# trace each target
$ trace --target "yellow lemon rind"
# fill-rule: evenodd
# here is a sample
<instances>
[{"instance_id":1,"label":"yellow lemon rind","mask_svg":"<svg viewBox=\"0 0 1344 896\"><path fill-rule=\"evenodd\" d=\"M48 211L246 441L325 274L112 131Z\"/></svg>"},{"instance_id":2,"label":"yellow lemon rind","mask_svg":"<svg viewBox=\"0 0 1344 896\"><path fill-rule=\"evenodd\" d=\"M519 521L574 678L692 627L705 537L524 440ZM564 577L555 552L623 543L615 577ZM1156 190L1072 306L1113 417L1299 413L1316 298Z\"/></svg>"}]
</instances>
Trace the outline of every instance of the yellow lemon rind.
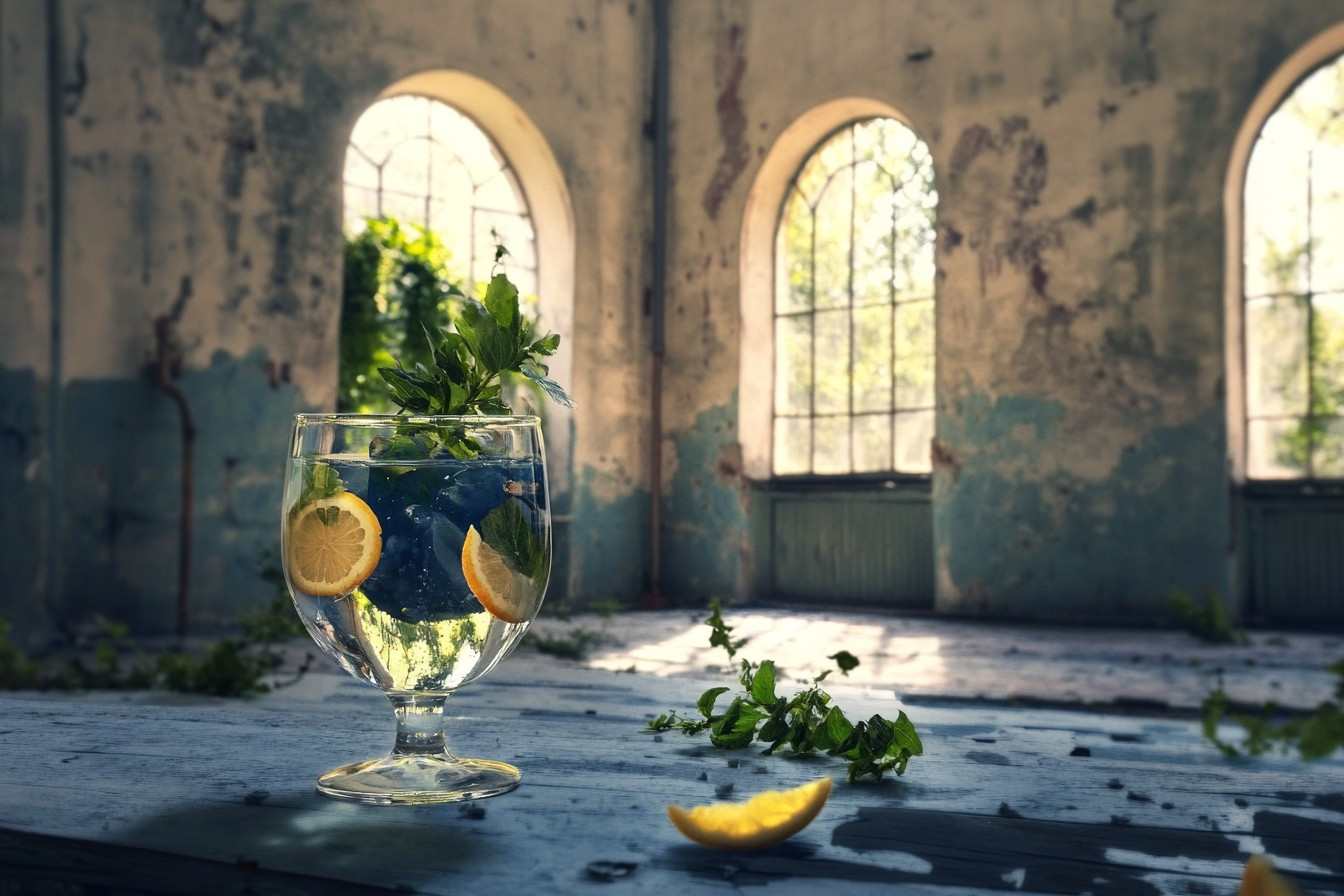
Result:
<instances>
[{"instance_id":1,"label":"yellow lemon rind","mask_svg":"<svg viewBox=\"0 0 1344 896\"><path fill-rule=\"evenodd\" d=\"M372 574L381 556L381 525L371 509L361 498L348 491L341 491L330 497L313 501L294 512L289 522L289 538L287 566L292 584L306 593L320 597L335 597L351 592ZM333 508L350 516L362 536L358 544L359 553L343 572L333 577L320 577L312 574L300 553L304 548L302 527L310 525L317 508Z\"/></svg>"},{"instance_id":2,"label":"yellow lemon rind","mask_svg":"<svg viewBox=\"0 0 1344 896\"><path fill-rule=\"evenodd\" d=\"M1238 896L1301 896L1301 890L1276 872L1271 859L1264 855L1256 854L1249 857L1244 869L1243 876L1238 892Z\"/></svg>"},{"instance_id":3,"label":"yellow lemon rind","mask_svg":"<svg viewBox=\"0 0 1344 896\"><path fill-rule=\"evenodd\" d=\"M722 803L697 806L688 810L676 805L668 806L668 816L675 827L690 840L708 847L722 850L737 851L761 849L781 843L805 829L820 813L832 789L832 778L826 777L787 791L768 791L757 795L744 803Z\"/></svg>"}]
</instances>

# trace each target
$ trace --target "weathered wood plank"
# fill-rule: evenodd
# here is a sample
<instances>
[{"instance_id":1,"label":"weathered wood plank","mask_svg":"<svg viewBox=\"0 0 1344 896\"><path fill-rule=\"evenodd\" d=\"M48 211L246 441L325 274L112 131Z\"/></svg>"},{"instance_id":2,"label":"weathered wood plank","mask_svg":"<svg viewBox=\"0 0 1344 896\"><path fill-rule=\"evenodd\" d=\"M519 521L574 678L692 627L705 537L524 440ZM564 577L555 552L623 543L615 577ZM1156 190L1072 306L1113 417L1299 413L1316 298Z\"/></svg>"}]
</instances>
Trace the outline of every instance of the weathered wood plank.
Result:
<instances>
[{"instance_id":1,"label":"weathered wood plank","mask_svg":"<svg viewBox=\"0 0 1344 896\"><path fill-rule=\"evenodd\" d=\"M1312 893L1344 891L1344 760L1309 764L1285 757L1226 761L1188 721L981 705L908 707L924 737L926 752L903 778L837 788L819 820L792 842L757 854L718 854L687 843L665 820L665 806L740 797L844 771L840 763L716 750L701 738L643 733L646 719L670 708L686 710L707 683L585 670L547 670L544 678L522 663L450 699L450 739L460 753L512 760L524 769L524 785L515 793L469 806L370 809L329 801L313 793L314 776L336 764L383 752L391 741L391 715L380 692L338 675L311 675L297 686L256 700L230 701L137 695L0 696L0 829L64 839L44 843L37 865L125 846L119 874L148 866L210 862L208 874L239 866L257 872L276 893L305 893L311 877L429 894L481 891L567 893L600 886L603 893L714 893L766 882L770 893L889 892L959 896L1002 892L1232 894L1248 850L1268 849ZM830 690L852 715L894 714L897 705L883 690L839 687Z\"/></svg>"}]
</instances>

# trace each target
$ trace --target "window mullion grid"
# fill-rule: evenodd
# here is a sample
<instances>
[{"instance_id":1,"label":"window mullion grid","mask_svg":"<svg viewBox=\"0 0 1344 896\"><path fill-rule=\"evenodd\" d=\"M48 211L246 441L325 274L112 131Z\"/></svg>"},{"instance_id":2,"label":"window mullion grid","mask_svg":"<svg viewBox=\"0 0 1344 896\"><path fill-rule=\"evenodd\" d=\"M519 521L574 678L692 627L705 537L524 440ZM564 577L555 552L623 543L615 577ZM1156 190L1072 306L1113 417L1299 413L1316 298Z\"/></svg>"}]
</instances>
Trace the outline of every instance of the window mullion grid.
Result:
<instances>
[{"instance_id":1,"label":"window mullion grid","mask_svg":"<svg viewBox=\"0 0 1344 896\"><path fill-rule=\"evenodd\" d=\"M430 229L431 213L433 197L433 152L429 150L426 154L425 187L425 194L423 198L423 213L422 226L427 233ZM433 129L432 125L433 107L432 101L427 98L422 98L424 109L424 138L427 144L432 150L433 142Z\"/></svg>"},{"instance_id":2,"label":"window mullion grid","mask_svg":"<svg viewBox=\"0 0 1344 896\"><path fill-rule=\"evenodd\" d=\"M1306 243L1305 249L1306 267L1307 305L1306 309L1307 399L1306 417L1308 424L1306 428L1307 443L1306 462L1306 473L1309 478L1315 479L1316 436L1317 382L1315 340L1315 294L1313 278L1314 210L1314 147L1307 150Z\"/></svg>"},{"instance_id":3,"label":"window mullion grid","mask_svg":"<svg viewBox=\"0 0 1344 896\"><path fill-rule=\"evenodd\" d=\"M898 469L897 412L897 372L899 368L898 346L899 342L897 330L899 321L896 288L896 252L898 228L898 204L893 197L891 212L891 224L888 257L888 293L890 324L890 344L889 348L890 364L888 390L889 394L890 430L889 468L894 471Z\"/></svg>"},{"instance_id":4,"label":"window mullion grid","mask_svg":"<svg viewBox=\"0 0 1344 896\"><path fill-rule=\"evenodd\" d=\"M817 225L817 216L816 207L809 202L808 209L810 217L808 262L809 268L809 285L810 307L808 316L810 333L809 344L810 357L809 372L808 411L809 424L808 431L808 473L815 473L817 412L816 406L817 380L817 283L816 279L817 267L816 259L817 247L816 229Z\"/></svg>"},{"instance_id":5,"label":"window mullion grid","mask_svg":"<svg viewBox=\"0 0 1344 896\"><path fill-rule=\"evenodd\" d=\"M856 126L850 126L849 137L851 155L850 162L849 251L846 286L848 305L847 314L848 318L847 329L848 351L846 402L848 435L847 440L848 472L855 472L854 430L856 413L855 402L855 381L856 347L855 343L856 313L855 276L857 231L856 224L856 211L858 195L857 184L858 180Z\"/></svg>"}]
</instances>

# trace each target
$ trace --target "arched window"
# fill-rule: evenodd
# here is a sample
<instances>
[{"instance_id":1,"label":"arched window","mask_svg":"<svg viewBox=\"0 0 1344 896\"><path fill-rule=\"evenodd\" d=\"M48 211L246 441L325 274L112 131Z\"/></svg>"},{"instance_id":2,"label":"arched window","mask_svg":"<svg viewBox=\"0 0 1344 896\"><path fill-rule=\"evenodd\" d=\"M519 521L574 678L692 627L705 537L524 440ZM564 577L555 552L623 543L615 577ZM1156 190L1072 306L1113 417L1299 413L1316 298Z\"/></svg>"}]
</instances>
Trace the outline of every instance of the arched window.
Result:
<instances>
[{"instance_id":1,"label":"arched window","mask_svg":"<svg viewBox=\"0 0 1344 896\"><path fill-rule=\"evenodd\" d=\"M434 233L449 251L454 274L472 283L489 280L497 242L509 249L509 274L524 295L536 294L537 265L535 232L527 201L509 163L494 141L469 117L447 103L425 95L398 95L379 100L365 111L352 132L345 160L345 225L348 232L358 232L365 218L387 216Z\"/></svg>"},{"instance_id":2,"label":"arched window","mask_svg":"<svg viewBox=\"0 0 1344 896\"><path fill-rule=\"evenodd\" d=\"M848 474L929 474L934 420L934 242L937 195L929 149L911 130L895 118L877 117L850 122L824 138L803 162L786 193L776 232L773 322L774 372L771 472L774 476Z\"/></svg>"},{"instance_id":3,"label":"arched window","mask_svg":"<svg viewBox=\"0 0 1344 896\"><path fill-rule=\"evenodd\" d=\"M1253 480L1344 479L1344 57L1336 57L1304 77L1264 121L1249 156L1244 187L1243 266L1246 476Z\"/></svg>"}]
</instances>

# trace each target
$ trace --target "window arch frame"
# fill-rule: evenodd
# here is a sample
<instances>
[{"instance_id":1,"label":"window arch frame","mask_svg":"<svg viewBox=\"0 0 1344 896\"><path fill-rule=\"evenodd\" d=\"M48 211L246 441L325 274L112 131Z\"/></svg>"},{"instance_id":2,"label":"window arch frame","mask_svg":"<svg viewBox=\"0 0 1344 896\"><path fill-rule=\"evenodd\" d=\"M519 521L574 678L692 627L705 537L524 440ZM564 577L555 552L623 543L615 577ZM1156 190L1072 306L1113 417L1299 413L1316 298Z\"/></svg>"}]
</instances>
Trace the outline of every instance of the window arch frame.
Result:
<instances>
[{"instance_id":1,"label":"window arch frame","mask_svg":"<svg viewBox=\"0 0 1344 896\"><path fill-rule=\"evenodd\" d=\"M912 120L887 103L869 97L849 96L826 101L804 112L780 133L762 161L747 197L740 236L741 330L739 361L739 429L745 476L752 481L781 483L891 481L929 483L932 472L875 471L828 474L775 474L773 467L774 422L776 244L777 232L796 178L824 141L845 128L872 118L891 118L909 129L928 148ZM933 287L934 329L933 374L936 429L938 285L935 277ZM937 244L935 230L934 256L936 269Z\"/></svg>"},{"instance_id":2,"label":"window arch frame","mask_svg":"<svg viewBox=\"0 0 1344 896\"><path fill-rule=\"evenodd\" d=\"M1245 234L1247 177L1255 144L1268 120L1306 78L1344 54L1344 21L1318 33L1284 60L1261 87L1252 100L1233 141L1224 189L1225 229L1224 301L1226 390L1225 409L1227 424L1227 464L1232 481L1238 485L1294 490L1309 489L1321 483L1344 484L1344 480L1333 478L1251 478L1248 470L1249 450L1247 381L1249 374L1246 355Z\"/></svg>"}]
</instances>

